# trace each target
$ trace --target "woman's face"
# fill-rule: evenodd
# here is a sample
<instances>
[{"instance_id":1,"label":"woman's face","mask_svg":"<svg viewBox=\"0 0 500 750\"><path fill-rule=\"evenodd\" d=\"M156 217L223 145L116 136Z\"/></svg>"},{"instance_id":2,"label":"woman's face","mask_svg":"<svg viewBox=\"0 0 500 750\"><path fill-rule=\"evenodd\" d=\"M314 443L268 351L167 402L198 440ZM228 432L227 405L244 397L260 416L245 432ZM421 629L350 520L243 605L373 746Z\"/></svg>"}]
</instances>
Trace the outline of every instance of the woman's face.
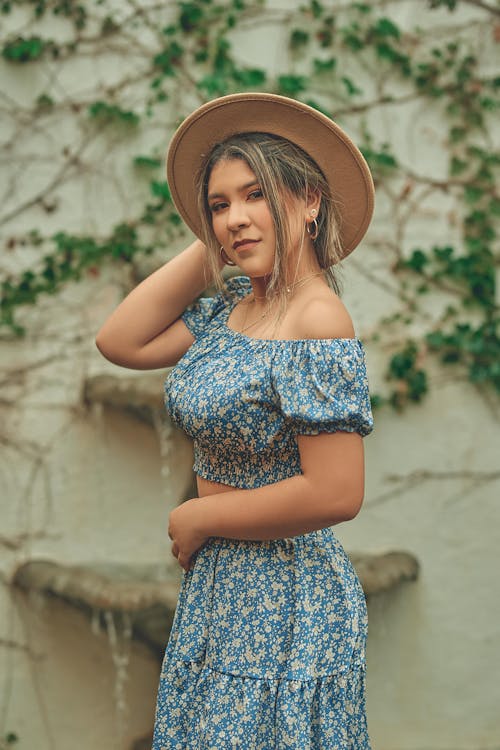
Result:
<instances>
[{"instance_id":1,"label":"woman's face","mask_svg":"<svg viewBox=\"0 0 500 750\"><path fill-rule=\"evenodd\" d=\"M255 175L246 162L241 159L220 160L212 169L208 184L207 198L211 213L213 230L218 241L225 251L226 255L238 265L248 276L257 277L271 274L274 263L276 240L273 218Z\"/></svg>"}]
</instances>

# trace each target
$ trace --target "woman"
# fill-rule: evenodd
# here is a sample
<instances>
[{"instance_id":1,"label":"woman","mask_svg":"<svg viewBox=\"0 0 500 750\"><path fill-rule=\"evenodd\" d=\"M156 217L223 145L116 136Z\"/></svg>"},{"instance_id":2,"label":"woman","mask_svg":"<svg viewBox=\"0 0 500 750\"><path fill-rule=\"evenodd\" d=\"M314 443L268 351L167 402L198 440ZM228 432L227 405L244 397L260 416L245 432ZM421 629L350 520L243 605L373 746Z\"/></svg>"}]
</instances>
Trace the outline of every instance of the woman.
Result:
<instances>
[{"instance_id":1,"label":"woman","mask_svg":"<svg viewBox=\"0 0 500 750\"><path fill-rule=\"evenodd\" d=\"M356 247L367 229L373 210L373 183L365 160L346 134L328 118L300 102L269 94L249 93L223 97L200 107L177 129L168 151L167 174L172 196L181 216L199 239L136 287L104 324L95 341L105 357L124 367L151 369L173 365L165 384L165 403L173 421L193 437L198 496L183 503L170 514L168 531L173 553L185 572L162 668L155 720L153 750L178 749L369 749L364 700L367 620L365 599L356 573L331 527L358 514L364 495L363 437L373 430L363 345L355 335L350 315L341 300L332 267ZM225 282L220 273L226 262L242 271ZM210 283L218 290L214 297L199 297Z\"/></svg>"}]
</instances>

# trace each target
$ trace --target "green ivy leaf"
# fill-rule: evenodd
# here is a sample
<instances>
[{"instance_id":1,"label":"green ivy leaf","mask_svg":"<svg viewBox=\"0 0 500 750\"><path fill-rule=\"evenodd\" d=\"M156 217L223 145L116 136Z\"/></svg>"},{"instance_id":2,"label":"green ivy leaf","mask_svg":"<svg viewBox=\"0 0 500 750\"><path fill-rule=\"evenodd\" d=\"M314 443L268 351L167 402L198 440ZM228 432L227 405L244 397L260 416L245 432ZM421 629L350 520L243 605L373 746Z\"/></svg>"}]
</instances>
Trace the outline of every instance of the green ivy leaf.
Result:
<instances>
[{"instance_id":1,"label":"green ivy leaf","mask_svg":"<svg viewBox=\"0 0 500 750\"><path fill-rule=\"evenodd\" d=\"M464 140L467 134L467 132L465 128L459 126L455 126L450 129L449 133L450 143L456 143Z\"/></svg>"},{"instance_id":2,"label":"green ivy leaf","mask_svg":"<svg viewBox=\"0 0 500 750\"><path fill-rule=\"evenodd\" d=\"M296 51L302 48L308 44L310 38L310 34L303 30L299 29L295 29L290 33L289 45L292 50Z\"/></svg>"},{"instance_id":3,"label":"green ivy leaf","mask_svg":"<svg viewBox=\"0 0 500 750\"><path fill-rule=\"evenodd\" d=\"M405 378L414 366L417 352L417 349L414 343L409 343L402 351L398 352L391 357L389 371L391 377L393 378L400 379Z\"/></svg>"},{"instance_id":4,"label":"green ivy leaf","mask_svg":"<svg viewBox=\"0 0 500 750\"><path fill-rule=\"evenodd\" d=\"M360 28L357 23L353 23L351 26L340 29L343 39L343 43L353 51L358 51L364 48L365 44L364 40L362 38L358 32Z\"/></svg>"},{"instance_id":5,"label":"green ivy leaf","mask_svg":"<svg viewBox=\"0 0 500 750\"><path fill-rule=\"evenodd\" d=\"M140 156L136 156L133 161L133 164L138 167L144 167L153 169L161 167L161 162L159 159L155 158Z\"/></svg>"},{"instance_id":6,"label":"green ivy leaf","mask_svg":"<svg viewBox=\"0 0 500 750\"><path fill-rule=\"evenodd\" d=\"M278 85L280 93L293 98L307 88L307 80L304 76L292 75L283 75L278 77Z\"/></svg>"},{"instance_id":7,"label":"green ivy leaf","mask_svg":"<svg viewBox=\"0 0 500 750\"><path fill-rule=\"evenodd\" d=\"M119 23L115 21L112 17L108 15L103 19L101 26L101 33L106 36L119 32L120 28Z\"/></svg>"},{"instance_id":8,"label":"green ivy leaf","mask_svg":"<svg viewBox=\"0 0 500 750\"><path fill-rule=\"evenodd\" d=\"M454 253L454 249L450 246L441 247L437 246L433 246L432 250L435 257L442 262L450 260Z\"/></svg>"},{"instance_id":9,"label":"green ivy leaf","mask_svg":"<svg viewBox=\"0 0 500 750\"><path fill-rule=\"evenodd\" d=\"M357 2L353 3L353 9L354 9L363 14L367 14L371 13L372 9L371 6L365 3L360 3Z\"/></svg>"},{"instance_id":10,"label":"green ivy leaf","mask_svg":"<svg viewBox=\"0 0 500 750\"><path fill-rule=\"evenodd\" d=\"M481 188L471 184L465 186L464 193L465 200L470 204L475 203L484 195L484 190Z\"/></svg>"},{"instance_id":11,"label":"green ivy leaf","mask_svg":"<svg viewBox=\"0 0 500 750\"><path fill-rule=\"evenodd\" d=\"M380 409L387 401L384 397L374 391L370 393L370 405L373 412Z\"/></svg>"},{"instance_id":12,"label":"green ivy leaf","mask_svg":"<svg viewBox=\"0 0 500 750\"><path fill-rule=\"evenodd\" d=\"M381 36L389 36L398 39L400 38L400 30L390 19L386 17L382 17L373 25L372 30L376 35Z\"/></svg>"},{"instance_id":13,"label":"green ivy leaf","mask_svg":"<svg viewBox=\"0 0 500 750\"><path fill-rule=\"evenodd\" d=\"M404 75L407 76L411 75L412 71L411 64L411 58L407 55L403 54L393 47L386 41L382 41L375 44L375 50L378 57L386 60L401 70Z\"/></svg>"},{"instance_id":14,"label":"green ivy leaf","mask_svg":"<svg viewBox=\"0 0 500 750\"><path fill-rule=\"evenodd\" d=\"M492 214L496 216L500 216L500 199L495 197L493 197L490 201L488 206L489 210Z\"/></svg>"},{"instance_id":15,"label":"green ivy leaf","mask_svg":"<svg viewBox=\"0 0 500 750\"><path fill-rule=\"evenodd\" d=\"M414 402L420 402L428 390L427 374L423 370L419 369L411 373L407 378L408 386L409 386L408 395L409 399Z\"/></svg>"},{"instance_id":16,"label":"green ivy leaf","mask_svg":"<svg viewBox=\"0 0 500 750\"><path fill-rule=\"evenodd\" d=\"M141 118L134 112L122 109L116 105L111 105L103 101L98 101L90 105L88 109L89 115L93 118L97 119L97 118L110 121L118 121L128 125L137 125Z\"/></svg>"},{"instance_id":17,"label":"green ivy leaf","mask_svg":"<svg viewBox=\"0 0 500 750\"><path fill-rule=\"evenodd\" d=\"M3 58L10 62L21 63L25 63L40 59L46 50L50 45L44 40L39 37L32 37L26 38L22 37L18 37L10 42L6 43L2 51Z\"/></svg>"},{"instance_id":18,"label":"green ivy leaf","mask_svg":"<svg viewBox=\"0 0 500 750\"><path fill-rule=\"evenodd\" d=\"M394 155L388 152L389 144L383 143L380 151L376 151L370 147L361 145L360 150L371 166L375 169L390 170L394 170L398 167L398 163Z\"/></svg>"},{"instance_id":19,"label":"green ivy leaf","mask_svg":"<svg viewBox=\"0 0 500 750\"><path fill-rule=\"evenodd\" d=\"M220 76L224 74L232 72L234 68L234 65L229 54L231 46L228 40L222 37L219 37L216 42L214 58L213 59L213 65L214 73Z\"/></svg>"},{"instance_id":20,"label":"green ivy leaf","mask_svg":"<svg viewBox=\"0 0 500 750\"><path fill-rule=\"evenodd\" d=\"M167 181L158 182L160 181L152 181L150 184L151 191L154 196L159 197L168 202L171 202L171 196Z\"/></svg>"},{"instance_id":21,"label":"green ivy leaf","mask_svg":"<svg viewBox=\"0 0 500 750\"><path fill-rule=\"evenodd\" d=\"M411 269L418 273L422 273L424 269L430 262L428 257L423 251L419 249L415 249L408 260L404 261L403 265L406 267Z\"/></svg>"},{"instance_id":22,"label":"green ivy leaf","mask_svg":"<svg viewBox=\"0 0 500 750\"><path fill-rule=\"evenodd\" d=\"M414 342L409 341L405 348L391 357L387 374L387 379L399 381L403 387L391 395L391 402L395 408L400 409L407 400L415 402L420 402L428 389L426 372L416 367L416 358L418 353L418 349Z\"/></svg>"},{"instance_id":23,"label":"green ivy leaf","mask_svg":"<svg viewBox=\"0 0 500 750\"><path fill-rule=\"evenodd\" d=\"M153 58L153 65L161 70L164 75L171 77L175 75L175 68L181 62L184 51L184 49L177 41L173 41L165 47L162 51Z\"/></svg>"},{"instance_id":24,"label":"green ivy leaf","mask_svg":"<svg viewBox=\"0 0 500 750\"><path fill-rule=\"evenodd\" d=\"M455 10L457 4L457 0L428 0L429 6L432 9L443 7L447 8L450 11Z\"/></svg>"},{"instance_id":25,"label":"green ivy leaf","mask_svg":"<svg viewBox=\"0 0 500 750\"><path fill-rule=\"evenodd\" d=\"M336 58L332 58L327 59L323 60L316 58L313 60L314 72L320 75L324 73L331 73L335 70L337 62Z\"/></svg>"},{"instance_id":26,"label":"green ivy leaf","mask_svg":"<svg viewBox=\"0 0 500 750\"><path fill-rule=\"evenodd\" d=\"M222 96L229 92L229 84L227 78L221 75L214 74L212 75L204 76L197 84L197 88L205 92L210 97Z\"/></svg>"},{"instance_id":27,"label":"green ivy leaf","mask_svg":"<svg viewBox=\"0 0 500 750\"><path fill-rule=\"evenodd\" d=\"M235 82L241 85L241 87L248 88L262 86L266 81L266 71L259 69L243 69L241 70L234 70L233 77Z\"/></svg>"},{"instance_id":28,"label":"green ivy leaf","mask_svg":"<svg viewBox=\"0 0 500 750\"><path fill-rule=\"evenodd\" d=\"M324 12L324 6L317 0L311 0L310 7L313 17L316 19L320 18Z\"/></svg>"},{"instance_id":29,"label":"green ivy leaf","mask_svg":"<svg viewBox=\"0 0 500 750\"><path fill-rule=\"evenodd\" d=\"M201 25L201 23L204 19L204 12L199 3L185 2L180 2L180 10L181 10L178 21L181 27L184 32L191 32Z\"/></svg>"},{"instance_id":30,"label":"green ivy leaf","mask_svg":"<svg viewBox=\"0 0 500 750\"><path fill-rule=\"evenodd\" d=\"M342 77L341 80L344 85L349 96L362 95L362 90L355 85L352 80L346 77Z\"/></svg>"},{"instance_id":31,"label":"green ivy leaf","mask_svg":"<svg viewBox=\"0 0 500 750\"><path fill-rule=\"evenodd\" d=\"M462 160L455 156L453 156L451 161L450 170L450 174L453 176L459 175L467 168L468 164L466 161Z\"/></svg>"},{"instance_id":32,"label":"green ivy leaf","mask_svg":"<svg viewBox=\"0 0 500 750\"><path fill-rule=\"evenodd\" d=\"M52 109L54 105L54 101L51 97L46 94L42 94L37 97L35 105L37 109L46 111Z\"/></svg>"}]
</instances>

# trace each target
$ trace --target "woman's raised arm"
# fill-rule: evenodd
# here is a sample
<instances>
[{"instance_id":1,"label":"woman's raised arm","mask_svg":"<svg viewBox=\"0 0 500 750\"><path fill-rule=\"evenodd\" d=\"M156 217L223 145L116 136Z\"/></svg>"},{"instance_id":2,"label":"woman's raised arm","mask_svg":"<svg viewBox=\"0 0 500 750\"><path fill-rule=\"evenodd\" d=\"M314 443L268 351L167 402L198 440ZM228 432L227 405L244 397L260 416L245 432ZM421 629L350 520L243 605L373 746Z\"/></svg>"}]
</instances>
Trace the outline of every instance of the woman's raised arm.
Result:
<instances>
[{"instance_id":1,"label":"woman's raised arm","mask_svg":"<svg viewBox=\"0 0 500 750\"><path fill-rule=\"evenodd\" d=\"M175 364L195 340L185 324L179 318L187 306L203 292L212 282L206 256L206 247L200 240L196 240L184 250L150 275L131 291L103 324L96 336L96 346L105 358L120 366L139 370L161 368Z\"/></svg>"}]
</instances>

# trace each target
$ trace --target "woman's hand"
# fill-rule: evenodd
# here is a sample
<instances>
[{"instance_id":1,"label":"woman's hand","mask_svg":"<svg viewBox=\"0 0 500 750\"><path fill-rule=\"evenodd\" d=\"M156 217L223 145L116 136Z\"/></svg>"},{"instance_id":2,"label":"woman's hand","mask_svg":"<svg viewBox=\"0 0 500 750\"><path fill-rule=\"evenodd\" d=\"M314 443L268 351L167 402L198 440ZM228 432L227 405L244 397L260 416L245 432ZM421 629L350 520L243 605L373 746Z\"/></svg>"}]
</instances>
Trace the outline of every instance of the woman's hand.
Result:
<instances>
[{"instance_id":1,"label":"woman's hand","mask_svg":"<svg viewBox=\"0 0 500 750\"><path fill-rule=\"evenodd\" d=\"M209 537L203 533L200 527L200 513L201 509L197 497L183 502L170 513L169 518L168 535L173 542L172 547L172 553L177 559L182 568L187 572L190 567L190 558L205 542Z\"/></svg>"}]
</instances>

